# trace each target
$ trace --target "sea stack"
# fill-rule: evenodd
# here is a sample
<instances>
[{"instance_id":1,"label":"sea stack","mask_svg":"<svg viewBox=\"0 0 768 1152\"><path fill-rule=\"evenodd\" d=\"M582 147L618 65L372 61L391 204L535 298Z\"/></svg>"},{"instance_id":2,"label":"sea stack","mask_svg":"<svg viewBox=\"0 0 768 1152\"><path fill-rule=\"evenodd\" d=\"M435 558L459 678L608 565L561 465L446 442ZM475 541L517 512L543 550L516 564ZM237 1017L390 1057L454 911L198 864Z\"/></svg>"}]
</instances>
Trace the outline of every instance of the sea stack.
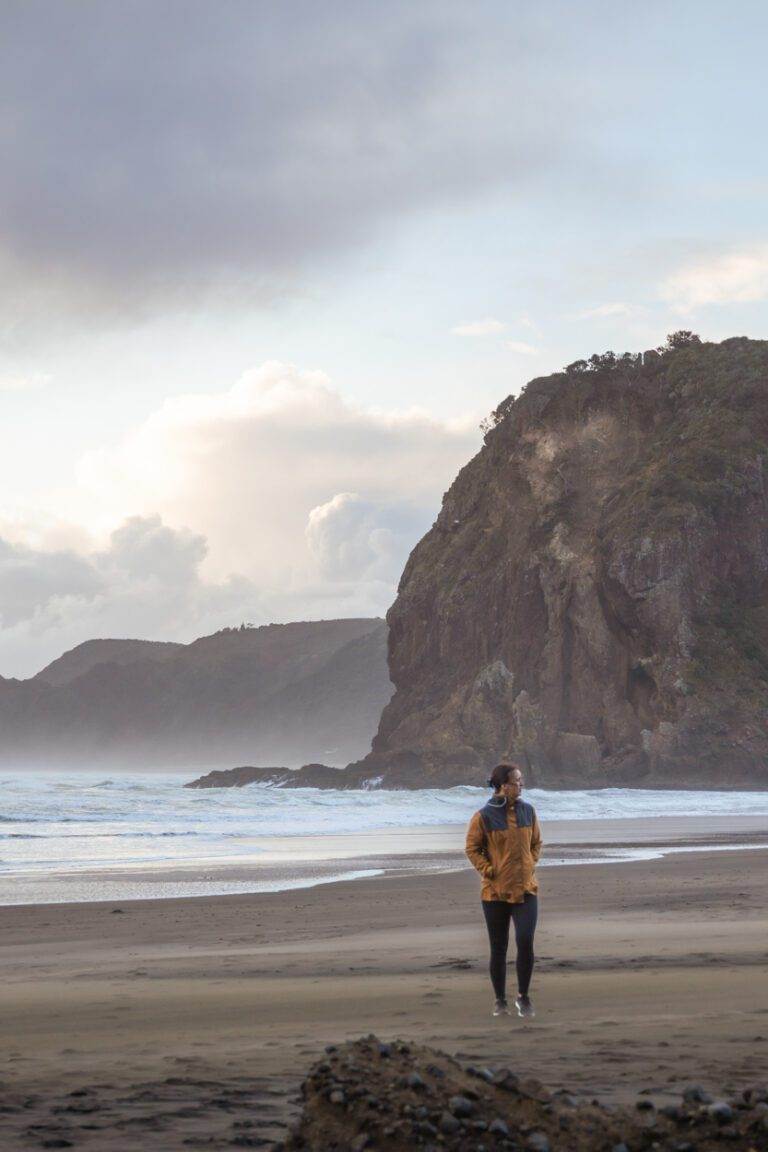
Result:
<instances>
[{"instance_id":1,"label":"sea stack","mask_svg":"<svg viewBox=\"0 0 768 1152\"><path fill-rule=\"evenodd\" d=\"M484 448L462 470L446 495L437 522L412 552L388 617L390 676L396 689L363 767L392 785L407 778L447 785L479 781L488 765L512 755L525 767L528 785L588 787L614 785L768 788L768 342L739 338L705 344L689 333L676 333L663 349L639 355L606 354L530 382L519 397L506 399L489 419Z\"/></svg>"}]
</instances>

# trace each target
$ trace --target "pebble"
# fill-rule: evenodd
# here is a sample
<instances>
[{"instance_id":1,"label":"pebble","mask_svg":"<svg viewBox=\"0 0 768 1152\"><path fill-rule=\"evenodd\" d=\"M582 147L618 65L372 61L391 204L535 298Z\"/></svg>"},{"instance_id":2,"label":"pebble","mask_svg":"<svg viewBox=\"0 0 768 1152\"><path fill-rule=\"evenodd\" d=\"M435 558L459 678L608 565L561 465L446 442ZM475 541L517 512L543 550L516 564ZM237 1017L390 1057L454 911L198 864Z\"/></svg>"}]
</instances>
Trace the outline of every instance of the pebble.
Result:
<instances>
[{"instance_id":1,"label":"pebble","mask_svg":"<svg viewBox=\"0 0 768 1152\"><path fill-rule=\"evenodd\" d=\"M713 1103L714 1099L711 1094L707 1092L704 1088L699 1085L692 1085L687 1087L683 1091L682 1096L685 1101L689 1103L694 1103L709 1104Z\"/></svg>"},{"instance_id":2,"label":"pebble","mask_svg":"<svg viewBox=\"0 0 768 1152\"><path fill-rule=\"evenodd\" d=\"M508 1126L504 1120L500 1118L495 1118L489 1126L488 1131L493 1134L506 1137L509 1136L509 1130Z\"/></svg>"},{"instance_id":3,"label":"pebble","mask_svg":"<svg viewBox=\"0 0 768 1152\"><path fill-rule=\"evenodd\" d=\"M621 1142L612 1147L611 1152L629 1152L628 1146L625 1143Z\"/></svg>"},{"instance_id":4,"label":"pebble","mask_svg":"<svg viewBox=\"0 0 768 1152\"><path fill-rule=\"evenodd\" d=\"M412 1072L406 1076L406 1086L416 1091L422 1091L426 1089L427 1085L421 1076L417 1072Z\"/></svg>"},{"instance_id":5,"label":"pebble","mask_svg":"<svg viewBox=\"0 0 768 1152\"><path fill-rule=\"evenodd\" d=\"M734 1111L726 1102L718 1101L708 1106L707 1111L710 1116L714 1118L719 1125L724 1125L730 1123L734 1117Z\"/></svg>"},{"instance_id":6,"label":"pebble","mask_svg":"<svg viewBox=\"0 0 768 1152\"><path fill-rule=\"evenodd\" d=\"M449 1135L454 1134L460 1130L461 1126L457 1118L448 1112L443 1112L441 1116L439 1125L440 1129L444 1134Z\"/></svg>"},{"instance_id":7,"label":"pebble","mask_svg":"<svg viewBox=\"0 0 768 1152\"><path fill-rule=\"evenodd\" d=\"M378 1047L379 1055L383 1058L390 1058L392 1050L390 1045L386 1043L380 1043Z\"/></svg>"},{"instance_id":8,"label":"pebble","mask_svg":"<svg viewBox=\"0 0 768 1152\"><path fill-rule=\"evenodd\" d=\"M578 1107L579 1102L577 1098L568 1092L561 1094L558 1098L558 1102L565 1106L572 1108Z\"/></svg>"},{"instance_id":9,"label":"pebble","mask_svg":"<svg viewBox=\"0 0 768 1152\"><path fill-rule=\"evenodd\" d=\"M506 1090L510 1090L519 1083L519 1079L509 1068L501 1068L495 1074L493 1080L494 1084Z\"/></svg>"},{"instance_id":10,"label":"pebble","mask_svg":"<svg viewBox=\"0 0 768 1152\"><path fill-rule=\"evenodd\" d=\"M329 1098L330 1103L337 1105L344 1105L346 1102L346 1097L344 1092L340 1089L335 1089L331 1091Z\"/></svg>"},{"instance_id":11,"label":"pebble","mask_svg":"<svg viewBox=\"0 0 768 1152\"><path fill-rule=\"evenodd\" d=\"M550 1152L550 1145L547 1136L541 1132L533 1132L526 1138L526 1147L533 1152Z\"/></svg>"},{"instance_id":12,"label":"pebble","mask_svg":"<svg viewBox=\"0 0 768 1152\"><path fill-rule=\"evenodd\" d=\"M645 1111L650 1112L655 1110L655 1106L653 1102L647 1099L641 1099L636 1102L636 1109L639 1111Z\"/></svg>"},{"instance_id":13,"label":"pebble","mask_svg":"<svg viewBox=\"0 0 768 1152\"><path fill-rule=\"evenodd\" d=\"M468 1117L472 1115L475 1109L473 1103L466 1096L460 1095L455 1095L450 1098L449 1103L450 1112L457 1117Z\"/></svg>"},{"instance_id":14,"label":"pebble","mask_svg":"<svg viewBox=\"0 0 768 1152\"><path fill-rule=\"evenodd\" d=\"M367 1133L362 1133L353 1139L349 1146L351 1152L362 1152L371 1143L370 1138Z\"/></svg>"},{"instance_id":15,"label":"pebble","mask_svg":"<svg viewBox=\"0 0 768 1152\"><path fill-rule=\"evenodd\" d=\"M467 1074L474 1077L482 1079L489 1083L494 1082L494 1072L488 1068L477 1068L473 1066L468 1066L466 1069Z\"/></svg>"}]
</instances>

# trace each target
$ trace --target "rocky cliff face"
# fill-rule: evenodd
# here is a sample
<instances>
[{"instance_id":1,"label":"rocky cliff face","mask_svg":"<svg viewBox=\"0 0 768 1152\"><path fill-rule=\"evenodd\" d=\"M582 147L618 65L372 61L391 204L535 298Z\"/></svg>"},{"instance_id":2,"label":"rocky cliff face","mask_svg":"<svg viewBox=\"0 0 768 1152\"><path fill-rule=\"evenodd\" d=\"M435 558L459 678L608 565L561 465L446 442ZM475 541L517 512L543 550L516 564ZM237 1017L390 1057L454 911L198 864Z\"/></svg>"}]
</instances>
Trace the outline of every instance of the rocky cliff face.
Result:
<instances>
[{"instance_id":1,"label":"rocky cliff face","mask_svg":"<svg viewBox=\"0 0 768 1152\"><path fill-rule=\"evenodd\" d=\"M396 689L363 768L391 783L416 776L448 784L482 779L488 765L511 756L525 767L529 784L585 787L611 784L768 787L768 343L739 338L716 345L693 341L640 357L601 357L529 384L519 398L506 400L495 413L482 451L463 469L447 494L437 521L410 556L389 618L389 673Z\"/></svg>"}]
</instances>

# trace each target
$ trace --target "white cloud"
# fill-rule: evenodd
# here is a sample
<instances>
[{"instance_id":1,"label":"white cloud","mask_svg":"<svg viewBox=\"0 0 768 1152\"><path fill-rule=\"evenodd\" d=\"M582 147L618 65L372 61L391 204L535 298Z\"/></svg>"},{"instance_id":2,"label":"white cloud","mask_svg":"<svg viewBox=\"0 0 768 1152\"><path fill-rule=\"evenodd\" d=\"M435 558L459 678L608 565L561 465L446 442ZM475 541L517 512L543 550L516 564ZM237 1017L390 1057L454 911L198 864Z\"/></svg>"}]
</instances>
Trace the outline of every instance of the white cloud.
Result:
<instances>
[{"instance_id":1,"label":"white cloud","mask_svg":"<svg viewBox=\"0 0 768 1152\"><path fill-rule=\"evenodd\" d=\"M617 316L629 316L636 310L635 306L620 302L614 302L612 303L606 303L583 311L578 314L580 318L588 319L591 318L603 318Z\"/></svg>"},{"instance_id":2,"label":"white cloud","mask_svg":"<svg viewBox=\"0 0 768 1152\"><path fill-rule=\"evenodd\" d=\"M506 341L505 346L508 350L514 353L526 356L534 356L538 355L539 351L536 347L528 343L520 341Z\"/></svg>"},{"instance_id":3,"label":"white cloud","mask_svg":"<svg viewBox=\"0 0 768 1152\"><path fill-rule=\"evenodd\" d=\"M489 317L483 319L459 325L452 329L453 335L479 337L494 335L498 334L507 330L508 324L497 319Z\"/></svg>"},{"instance_id":4,"label":"white cloud","mask_svg":"<svg viewBox=\"0 0 768 1152\"><path fill-rule=\"evenodd\" d=\"M748 250L735 251L692 263L684 267L669 277L661 286L660 296L678 311L684 313L706 305L718 305L759 301L768 297L768 245L758 245Z\"/></svg>"},{"instance_id":5,"label":"white cloud","mask_svg":"<svg viewBox=\"0 0 768 1152\"><path fill-rule=\"evenodd\" d=\"M0 630L0 675L29 675L66 649L90 637L116 635L184 641L227 624L383 613L394 598L396 584L410 550L436 517L442 494L480 443L477 418L442 422L421 411L368 410L345 401L322 373L303 370L271 361L245 374L227 391L170 398L119 444L87 454L80 463L77 487L51 494L61 522L42 514L26 523L17 516L0 521L0 595L4 607Z\"/></svg>"},{"instance_id":6,"label":"white cloud","mask_svg":"<svg viewBox=\"0 0 768 1152\"><path fill-rule=\"evenodd\" d=\"M17 374L4 376L0 375L0 392L27 391L35 390L44 387L49 384L52 378L51 374L37 373L31 374Z\"/></svg>"},{"instance_id":7,"label":"white cloud","mask_svg":"<svg viewBox=\"0 0 768 1152\"><path fill-rule=\"evenodd\" d=\"M304 532L310 510L328 502L338 493L353 492L378 505L401 501L418 510L428 525L438 508L440 496L477 445L476 418L458 422L438 421L422 411L384 411L361 408L343 399L323 374L276 362L248 371L227 391L170 398L118 446L87 454L79 466L79 490L70 494L70 505L61 497L70 519L103 533L126 516L159 513L168 525L187 525L206 537L210 550L202 569L208 578L220 578L234 570L255 577L261 586L280 585L305 578L309 560Z\"/></svg>"},{"instance_id":8,"label":"white cloud","mask_svg":"<svg viewBox=\"0 0 768 1152\"><path fill-rule=\"evenodd\" d=\"M536 335L541 337L542 331L538 324L527 315L523 313L518 319L517 323L521 326L531 331Z\"/></svg>"}]
</instances>

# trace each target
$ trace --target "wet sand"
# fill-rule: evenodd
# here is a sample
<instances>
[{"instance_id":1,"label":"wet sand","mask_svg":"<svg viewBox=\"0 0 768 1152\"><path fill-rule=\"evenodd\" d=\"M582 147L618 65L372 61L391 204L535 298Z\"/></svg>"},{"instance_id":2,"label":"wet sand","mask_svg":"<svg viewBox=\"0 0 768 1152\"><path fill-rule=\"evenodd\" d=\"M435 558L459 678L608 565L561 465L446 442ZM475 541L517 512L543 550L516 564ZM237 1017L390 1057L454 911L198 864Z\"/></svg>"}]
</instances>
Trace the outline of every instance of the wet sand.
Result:
<instances>
[{"instance_id":1,"label":"wet sand","mask_svg":"<svg viewBox=\"0 0 768 1152\"><path fill-rule=\"evenodd\" d=\"M536 1020L491 1019L485 939L474 872L390 875L296 891L191 899L0 907L0 1130L3 1148L151 1149L257 1147L278 1136L295 1109L296 1086L325 1044L373 1032L383 1038L412 1038L476 1062L501 1063L577 1094L621 1103L646 1090L656 1099L671 1099L693 1081L717 1094L768 1080L768 850L750 847L739 851L687 852L630 864L585 864L541 869L541 912L533 993L538 1013Z\"/></svg>"}]
</instances>

